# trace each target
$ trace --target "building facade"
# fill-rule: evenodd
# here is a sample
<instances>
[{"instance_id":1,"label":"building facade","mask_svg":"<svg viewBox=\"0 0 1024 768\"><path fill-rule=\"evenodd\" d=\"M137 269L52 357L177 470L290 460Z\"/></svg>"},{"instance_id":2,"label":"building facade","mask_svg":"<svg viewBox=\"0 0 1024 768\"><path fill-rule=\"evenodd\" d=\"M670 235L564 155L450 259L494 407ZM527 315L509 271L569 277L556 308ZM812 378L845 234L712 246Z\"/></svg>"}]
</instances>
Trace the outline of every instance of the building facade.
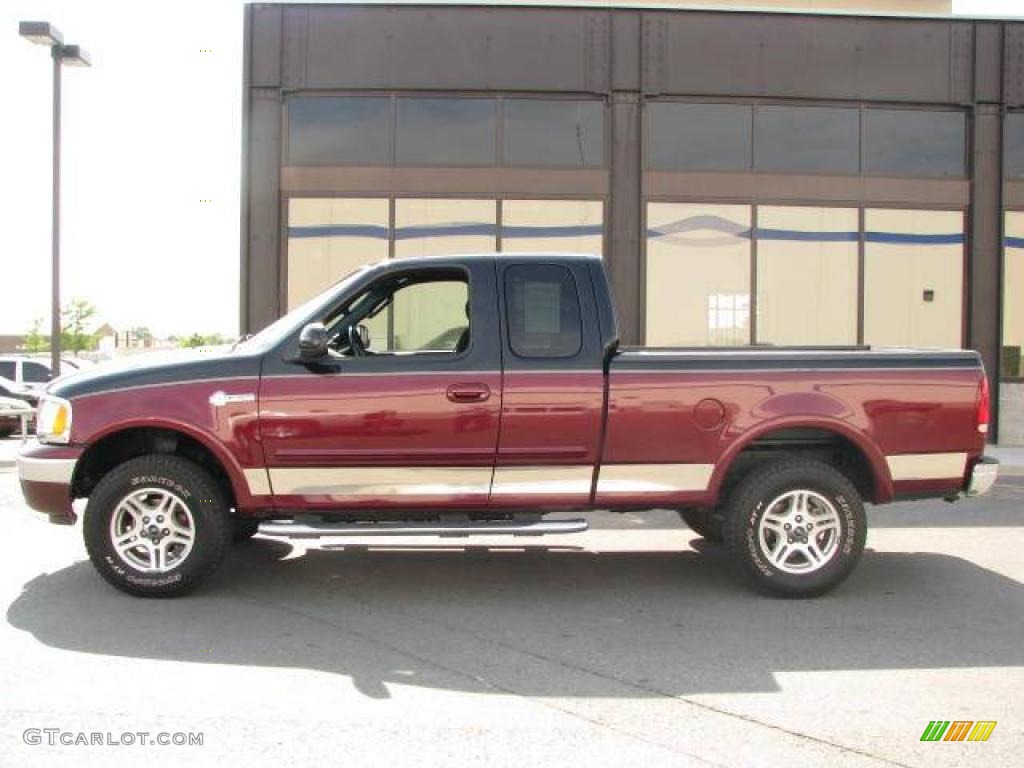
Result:
<instances>
[{"instance_id":1,"label":"building facade","mask_svg":"<svg viewBox=\"0 0 1024 768\"><path fill-rule=\"evenodd\" d=\"M626 343L678 346L788 344L973 347L984 357L996 397L1000 441L1024 441L1024 22L638 8L540 7L253 5L246 8L245 129L241 327L255 331L361 264L392 257L475 251L582 251L602 254L611 277Z\"/></svg>"}]
</instances>

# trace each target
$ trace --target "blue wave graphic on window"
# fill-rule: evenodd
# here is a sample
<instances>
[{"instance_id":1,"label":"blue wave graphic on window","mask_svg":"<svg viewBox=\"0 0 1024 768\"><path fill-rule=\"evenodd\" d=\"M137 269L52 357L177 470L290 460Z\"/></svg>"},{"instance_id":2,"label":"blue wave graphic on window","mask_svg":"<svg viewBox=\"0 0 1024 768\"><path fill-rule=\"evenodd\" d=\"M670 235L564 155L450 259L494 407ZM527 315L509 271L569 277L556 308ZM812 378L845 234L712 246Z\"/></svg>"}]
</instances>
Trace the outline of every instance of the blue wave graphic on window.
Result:
<instances>
[{"instance_id":1,"label":"blue wave graphic on window","mask_svg":"<svg viewBox=\"0 0 1024 768\"><path fill-rule=\"evenodd\" d=\"M661 238L696 247L710 247L727 243L734 238L802 242L858 242L859 236L858 231L816 231L777 229L759 227L753 229L721 217L710 215L698 215L647 229L647 237L653 239ZM925 245L964 244L964 233L920 233L869 231L864 232L866 242L893 244L914 244ZM694 238L683 236L696 232L717 234L722 236Z\"/></svg>"},{"instance_id":2,"label":"blue wave graphic on window","mask_svg":"<svg viewBox=\"0 0 1024 768\"><path fill-rule=\"evenodd\" d=\"M1006 236L1004 240L1004 246L1008 248L1020 249L1024 249L1024 237L1020 237Z\"/></svg>"},{"instance_id":3,"label":"blue wave graphic on window","mask_svg":"<svg viewBox=\"0 0 1024 768\"><path fill-rule=\"evenodd\" d=\"M396 228L395 240L406 240L428 238L470 236L485 236L496 237L498 228L495 224L466 222L462 223L444 223ZM572 238L588 236L600 236L603 232L603 225L552 225L548 226L502 226L502 238ZM297 226L288 228L288 237L295 238L353 237L387 239L389 231L387 227L367 225L320 225L316 226Z\"/></svg>"}]
</instances>

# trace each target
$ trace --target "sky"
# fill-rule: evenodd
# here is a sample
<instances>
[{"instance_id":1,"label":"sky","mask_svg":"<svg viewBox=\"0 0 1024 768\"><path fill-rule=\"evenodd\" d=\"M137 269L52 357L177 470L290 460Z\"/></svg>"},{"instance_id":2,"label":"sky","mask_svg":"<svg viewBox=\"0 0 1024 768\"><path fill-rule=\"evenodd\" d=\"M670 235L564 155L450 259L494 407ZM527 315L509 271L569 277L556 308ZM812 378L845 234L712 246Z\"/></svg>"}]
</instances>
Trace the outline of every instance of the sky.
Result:
<instances>
[{"instance_id":1,"label":"sky","mask_svg":"<svg viewBox=\"0 0 1024 768\"><path fill-rule=\"evenodd\" d=\"M108 322L118 329L146 326L158 335L202 333L236 334L238 330L243 4L240 0L4 0L0 9L0 72L4 72L4 113L0 118L0 244L0 334L25 333L37 317L48 329L50 294L51 67L47 51L17 36L18 20L48 20L61 30L66 44L81 44L92 55L93 67L63 69L62 219L62 298L85 298L98 308L97 322ZM1024 0L954 0L954 14L1024 17Z\"/></svg>"}]
</instances>

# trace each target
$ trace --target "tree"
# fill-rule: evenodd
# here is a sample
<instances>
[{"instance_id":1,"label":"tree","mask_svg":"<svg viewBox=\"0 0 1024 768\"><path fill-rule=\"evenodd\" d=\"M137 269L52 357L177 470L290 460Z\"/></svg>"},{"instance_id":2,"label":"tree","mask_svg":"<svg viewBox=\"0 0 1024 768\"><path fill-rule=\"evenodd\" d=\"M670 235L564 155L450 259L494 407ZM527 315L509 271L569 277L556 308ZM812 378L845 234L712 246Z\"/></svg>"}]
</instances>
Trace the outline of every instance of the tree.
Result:
<instances>
[{"instance_id":1,"label":"tree","mask_svg":"<svg viewBox=\"0 0 1024 768\"><path fill-rule=\"evenodd\" d=\"M29 331L25 338L24 346L27 353L38 353L49 349L49 338L45 336L41 333L42 323L42 318L35 318Z\"/></svg>"},{"instance_id":2,"label":"tree","mask_svg":"<svg viewBox=\"0 0 1024 768\"><path fill-rule=\"evenodd\" d=\"M200 333L195 333L190 336L182 338L180 341L182 347L191 348L200 347L205 344L205 339Z\"/></svg>"},{"instance_id":3,"label":"tree","mask_svg":"<svg viewBox=\"0 0 1024 768\"><path fill-rule=\"evenodd\" d=\"M95 344L95 339L93 334L86 333L86 324L96 315L96 308L87 300L75 298L63 307L61 314L61 341L63 349L76 353L91 349Z\"/></svg>"}]
</instances>

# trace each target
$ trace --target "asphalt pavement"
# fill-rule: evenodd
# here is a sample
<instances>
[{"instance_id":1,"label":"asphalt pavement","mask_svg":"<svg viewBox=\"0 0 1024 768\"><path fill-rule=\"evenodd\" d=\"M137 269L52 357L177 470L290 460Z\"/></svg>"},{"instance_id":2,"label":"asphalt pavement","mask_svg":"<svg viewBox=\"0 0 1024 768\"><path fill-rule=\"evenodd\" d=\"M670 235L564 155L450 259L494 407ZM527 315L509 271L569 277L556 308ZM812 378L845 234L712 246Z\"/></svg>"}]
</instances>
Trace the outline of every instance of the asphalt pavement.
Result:
<instances>
[{"instance_id":1,"label":"asphalt pavement","mask_svg":"<svg viewBox=\"0 0 1024 768\"><path fill-rule=\"evenodd\" d=\"M445 765L724 766L1018 765L1024 746L1024 477L1007 477L984 499L954 504L923 502L871 509L868 550L855 574L836 592L812 601L777 600L754 595L734 576L720 549L697 538L668 512L597 516L587 533L540 539L409 539L356 541L340 548L260 539L235 547L222 570L193 596L171 600L137 600L114 591L94 573L85 556L80 528L54 527L22 504L13 469L0 466L0 513L8 546L0 565L0 765L252 765L441 766ZM997 720L987 743L920 742L929 720ZM203 745L148 745L160 734L202 734Z\"/></svg>"}]
</instances>

